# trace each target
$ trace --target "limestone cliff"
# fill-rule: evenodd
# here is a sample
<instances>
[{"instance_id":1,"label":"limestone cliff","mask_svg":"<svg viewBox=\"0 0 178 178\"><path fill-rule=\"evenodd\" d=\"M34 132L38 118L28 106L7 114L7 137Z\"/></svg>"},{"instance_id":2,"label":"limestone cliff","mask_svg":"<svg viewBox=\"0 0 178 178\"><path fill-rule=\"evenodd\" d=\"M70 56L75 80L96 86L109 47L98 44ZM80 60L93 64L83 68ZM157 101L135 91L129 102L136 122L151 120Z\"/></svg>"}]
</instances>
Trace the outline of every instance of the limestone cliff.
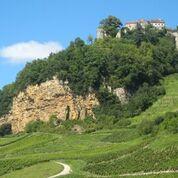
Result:
<instances>
[{"instance_id":1,"label":"limestone cliff","mask_svg":"<svg viewBox=\"0 0 178 178\"><path fill-rule=\"evenodd\" d=\"M10 112L4 119L12 124L12 131L15 133L23 131L27 123L33 120L39 119L44 121L48 121L51 115L56 114L57 118L62 120L71 119L83 119L87 116L94 116L92 110L95 106L99 104L97 99L94 94L90 94L85 97L79 96L75 96L72 92L68 85L54 77L53 80L48 81L41 84L40 85L30 86L23 92L20 92L18 96L13 99L13 104L12 108Z\"/></svg>"}]
</instances>

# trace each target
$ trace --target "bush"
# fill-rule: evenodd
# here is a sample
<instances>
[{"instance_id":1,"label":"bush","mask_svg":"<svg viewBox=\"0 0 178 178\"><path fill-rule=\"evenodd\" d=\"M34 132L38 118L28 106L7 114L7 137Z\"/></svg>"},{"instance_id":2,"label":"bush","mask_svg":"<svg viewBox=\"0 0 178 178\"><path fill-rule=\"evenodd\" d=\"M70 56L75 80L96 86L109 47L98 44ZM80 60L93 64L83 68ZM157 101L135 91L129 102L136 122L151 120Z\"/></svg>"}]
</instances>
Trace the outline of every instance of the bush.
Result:
<instances>
[{"instance_id":1,"label":"bush","mask_svg":"<svg viewBox=\"0 0 178 178\"><path fill-rule=\"evenodd\" d=\"M156 118L154 122L155 125L159 125L163 122L165 118L161 116L160 116Z\"/></svg>"},{"instance_id":2,"label":"bush","mask_svg":"<svg viewBox=\"0 0 178 178\"><path fill-rule=\"evenodd\" d=\"M117 118L113 117L114 116L101 115L99 116L98 117L96 121L97 127L101 129L109 129L113 128L114 124L115 123L116 123Z\"/></svg>"},{"instance_id":3,"label":"bush","mask_svg":"<svg viewBox=\"0 0 178 178\"><path fill-rule=\"evenodd\" d=\"M94 111L96 115L96 116L100 117L100 115L105 115L109 116L120 117L121 115L121 104L117 96L109 92L106 88L100 87L100 88L97 94L97 97L100 103L100 106L95 108Z\"/></svg>"},{"instance_id":4,"label":"bush","mask_svg":"<svg viewBox=\"0 0 178 178\"><path fill-rule=\"evenodd\" d=\"M30 122L26 125L25 130L27 133L36 132L43 130L44 126L45 126L45 122L44 122L40 120L35 120L37 121L32 121Z\"/></svg>"},{"instance_id":5,"label":"bush","mask_svg":"<svg viewBox=\"0 0 178 178\"><path fill-rule=\"evenodd\" d=\"M54 128L59 125L59 121L56 115L52 115L49 119L49 121L48 122L50 127L53 128Z\"/></svg>"},{"instance_id":6,"label":"bush","mask_svg":"<svg viewBox=\"0 0 178 178\"><path fill-rule=\"evenodd\" d=\"M158 98L160 96L165 94L165 90L164 87L160 86L149 86L148 83L144 83L133 95L130 99L130 100L127 105L126 103L124 110L125 112L124 116L127 117L133 117L140 114L143 110L144 111L154 103Z\"/></svg>"},{"instance_id":7,"label":"bush","mask_svg":"<svg viewBox=\"0 0 178 178\"><path fill-rule=\"evenodd\" d=\"M150 134L153 130L154 126L154 122L146 119L142 120L143 121L139 124L138 128L138 132L139 130L140 135L146 135Z\"/></svg>"},{"instance_id":8,"label":"bush","mask_svg":"<svg viewBox=\"0 0 178 178\"><path fill-rule=\"evenodd\" d=\"M165 114L165 118L160 127L161 127L162 130L166 130L170 132L171 133L178 133L178 112L174 112L174 113L172 112L167 113Z\"/></svg>"},{"instance_id":9,"label":"bush","mask_svg":"<svg viewBox=\"0 0 178 178\"><path fill-rule=\"evenodd\" d=\"M114 126L121 127L126 127L130 125L131 124L131 120L129 119L120 119L119 121L114 124Z\"/></svg>"},{"instance_id":10,"label":"bush","mask_svg":"<svg viewBox=\"0 0 178 178\"><path fill-rule=\"evenodd\" d=\"M7 123L0 126L0 136L4 136L12 133L11 126L11 124L9 123Z\"/></svg>"}]
</instances>

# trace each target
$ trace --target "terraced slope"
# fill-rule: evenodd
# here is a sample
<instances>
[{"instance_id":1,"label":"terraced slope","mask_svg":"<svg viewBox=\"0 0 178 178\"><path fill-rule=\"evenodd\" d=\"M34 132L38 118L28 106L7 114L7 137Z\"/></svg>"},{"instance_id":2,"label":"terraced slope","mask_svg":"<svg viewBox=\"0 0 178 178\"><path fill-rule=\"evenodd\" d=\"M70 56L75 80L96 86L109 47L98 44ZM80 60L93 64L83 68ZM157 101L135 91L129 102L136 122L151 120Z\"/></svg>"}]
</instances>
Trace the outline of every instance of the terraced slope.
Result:
<instances>
[{"instance_id":1,"label":"terraced slope","mask_svg":"<svg viewBox=\"0 0 178 178\"><path fill-rule=\"evenodd\" d=\"M138 116L134 117L133 119L133 123L135 124L139 122L144 118L153 120L154 119L159 116L161 116L165 114L167 112L171 112L178 111L178 74L174 74L164 78L164 80L162 82L166 90L166 95L161 98L157 101L149 108L144 112Z\"/></svg>"}]
</instances>

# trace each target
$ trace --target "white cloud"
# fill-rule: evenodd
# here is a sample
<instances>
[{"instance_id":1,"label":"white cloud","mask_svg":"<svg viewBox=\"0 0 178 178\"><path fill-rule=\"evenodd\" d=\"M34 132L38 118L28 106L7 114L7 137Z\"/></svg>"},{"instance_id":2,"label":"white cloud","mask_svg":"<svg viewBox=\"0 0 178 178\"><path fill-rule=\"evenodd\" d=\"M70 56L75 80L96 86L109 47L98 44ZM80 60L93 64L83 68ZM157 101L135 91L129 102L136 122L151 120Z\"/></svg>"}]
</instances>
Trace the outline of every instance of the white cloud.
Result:
<instances>
[{"instance_id":1,"label":"white cloud","mask_svg":"<svg viewBox=\"0 0 178 178\"><path fill-rule=\"evenodd\" d=\"M55 53L60 51L63 49L61 45L57 42L52 42L54 41L41 43L36 41L29 41L27 42L22 42L11 45L0 49L0 57L6 58L12 62L17 63L22 63L33 60L39 58L41 59L49 56L50 53Z\"/></svg>"}]
</instances>

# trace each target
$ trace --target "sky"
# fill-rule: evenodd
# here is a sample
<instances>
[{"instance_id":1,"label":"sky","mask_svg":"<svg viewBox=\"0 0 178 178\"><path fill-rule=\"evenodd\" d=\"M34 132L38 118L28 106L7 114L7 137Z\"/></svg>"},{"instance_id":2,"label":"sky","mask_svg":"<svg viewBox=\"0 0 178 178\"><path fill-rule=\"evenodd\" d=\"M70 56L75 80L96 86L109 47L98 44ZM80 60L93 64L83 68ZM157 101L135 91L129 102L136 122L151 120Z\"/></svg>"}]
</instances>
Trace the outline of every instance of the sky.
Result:
<instances>
[{"instance_id":1,"label":"sky","mask_svg":"<svg viewBox=\"0 0 178 178\"><path fill-rule=\"evenodd\" d=\"M52 52L54 53L66 48L72 40L73 40L77 37L81 37L82 39L86 40L89 34L96 36L96 29L102 19L107 17L109 15L113 15L119 18L123 23L141 18L150 19L155 19L160 18L166 21L166 26L174 28L178 25L178 15L177 10L178 4L178 0L0 0L0 88L14 81L18 72L21 71L27 62L37 58L43 58L48 56Z\"/></svg>"}]
</instances>

